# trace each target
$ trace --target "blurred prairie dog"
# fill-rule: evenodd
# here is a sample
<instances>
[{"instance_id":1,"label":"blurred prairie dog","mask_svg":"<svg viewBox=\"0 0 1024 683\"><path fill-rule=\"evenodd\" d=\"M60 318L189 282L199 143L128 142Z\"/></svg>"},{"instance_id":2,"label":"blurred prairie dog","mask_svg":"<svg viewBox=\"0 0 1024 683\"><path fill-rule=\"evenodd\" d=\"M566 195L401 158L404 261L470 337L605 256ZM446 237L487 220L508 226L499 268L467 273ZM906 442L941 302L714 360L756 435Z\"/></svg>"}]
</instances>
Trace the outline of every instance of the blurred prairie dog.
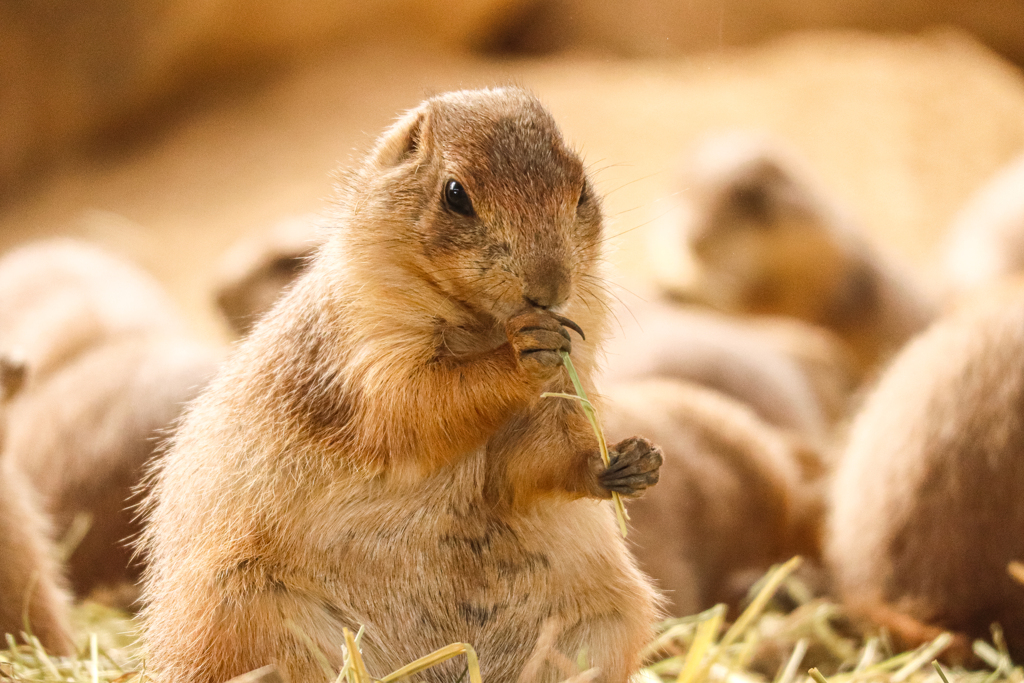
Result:
<instances>
[{"instance_id":1,"label":"blurred prairie dog","mask_svg":"<svg viewBox=\"0 0 1024 683\"><path fill-rule=\"evenodd\" d=\"M23 356L29 368L22 393L10 404L7 459L28 478L52 518L58 537L65 535L77 517L90 526L68 558L68 577L78 595L137 579L139 567L130 562L129 538L139 533L133 498L145 465L158 447L158 439L211 374L220 353L192 339L170 302L153 279L138 269L88 244L67 240L50 240L21 246L0 258L0 340Z\"/></svg>"},{"instance_id":2,"label":"blurred prairie dog","mask_svg":"<svg viewBox=\"0 0 1024 683\"><path fill-rule=\"evenodd\" d=\"M904 349L885 372L852 425L848 446L835 473L831 494L834 502L829 526L827 554L842 596L850 605L886 625L908 647L948 629L972 638L989 636L989 623L1001 622L1014 658L1024 657L1024 588L1007 574L1008 562L1024 558L1024 369L1024 283L1018 282L979 293L969 305L942 319Z\"/></svg>"},{"instance_id":3,"label":"blurred prairie dog","mask_svg":"<svg viewBox=\"0 0 1024 683\"><path fill-rule=\"evenodd\" d=\"M692 153L678 181L678 212L660 223L653 235L651 255L659 282L668 294L687 300L697 300L726 311L791 316L828 328L847 341L864 368L874 368L932 320L936 304L908 274L873 247L812 178L799 160L775 143L752 135L736 133L709 138Z\"/></svg>"},{"instance_id":4,"label":"blurred prairie dog","mask_svg":"<svg viewBox=\"0 0 1024 683\"><path fill-rule=\"evenodd\" d=\"M600 205L580 160L564 143L551 116L532 95L515 88L448 93L426 101L390 127L340 194L336 226L306 271L239 346L203 395L192 404L156 474L144 544L148 559L144 637L154 665L169 682L215 682L272 663L292 681L317 680L323 670L289 623L301 630L337 669L343 664L342 630L366 625L361 654L376 677L454 641L475 646L485 680L515 681L534 657L542 633L553 623L555 649L573 659L583 647L607 683L625 683L637 668L656 616L654 593L619 537L608 499L612 490L635 495L656 481L661 453L643 438L631 438L613 446L613 466L603 466L591 428L576 402L540 397L543 391L573 391L557 352L570 351L583 382L591 389L605 303L583 283L598 272L603 230ZM418 675L426 682L457 678L463 664L451 662ZM561 672L541 662L523 682L561 680ZM577 323L587 339L568 336Z\"/></svg>"},{"instance_id":5,"label":"blurred prairie dog","mask_svg":"<svg viewBox=\"0 0 1024 683\"><path fill-rule=\"evenodd\" d=\"M214 288L216 304L234 333L244 337L258 319L270 309L283 292L306 266L310 258L323 241L324 236L319 217L306 215L288 218L274 225L270 230L249 235L234 243L222 257L218 265Z\"/></svg>"},{"instance_id":6,"label":"blurred prairie dog","mask_svg":"<svg viewBox=\"0 0 1024 683\"><path fill-rule=\"evenodd\" d=\"M676 616L691 614L720 602L737 606L754 580L772 565L798 554L814 558L820 557L820 526L824 517L821 490L823 471L819 453L765 423L745 405L704 387L668 379L648 379L609 385L605 392L606 405L600 416L611 441L626 433L641 432L663 445L664 460L659 483L642 498L628 504L632 528L629 539L641 567L664 593L669 613Z\"/></svg>"},{"instance_id":7,"label":"blurred prairie dog","mask_svg":"<svg viewBox=\"0 0 1024 683\"><path fill-rule=\"evenodd\" d=\"M965 290L989 284L1002 277L1024 273L1024 155L1020 155L1000 170L970 198L954 219L946 240L945 251L945 269L951 285L957 290Z\"/></svg>"},{"instance_id":8,"label":"blurred prairie dog","mask_svg":"<svg viewBox=\"0 0 1024 683\"><path fill-rule=\"evenodd\" d=\"M18 641L22 632L27 631L35 635L49 652L65 656L73 651L67 613L69 605L51 536L52 530L49 521L41 510L34 490L4 451L7 404L18 392L23 381L24 365L0 354L0 639L5 634L13 634Z\"/></svg>"},{"instance_id":9,"label":"blurred prairie dog","mask_svg":"<svg viewBox=\"0 0 1024 683\"><path fill-rule=\"evenodd\" d=\"M830 440L832 428L846 417L851 398L860 381L857 364L843 342L824 330L787 318L739 319L699 307L686 307L656 302L631 304L629 312L617 312L619 325L606 347L606 368L601 378L613 382L660 376L693 382L721 392L750 406L762 419L781 428L791 430L821 446Z\"/></svg>"}]
</instances>

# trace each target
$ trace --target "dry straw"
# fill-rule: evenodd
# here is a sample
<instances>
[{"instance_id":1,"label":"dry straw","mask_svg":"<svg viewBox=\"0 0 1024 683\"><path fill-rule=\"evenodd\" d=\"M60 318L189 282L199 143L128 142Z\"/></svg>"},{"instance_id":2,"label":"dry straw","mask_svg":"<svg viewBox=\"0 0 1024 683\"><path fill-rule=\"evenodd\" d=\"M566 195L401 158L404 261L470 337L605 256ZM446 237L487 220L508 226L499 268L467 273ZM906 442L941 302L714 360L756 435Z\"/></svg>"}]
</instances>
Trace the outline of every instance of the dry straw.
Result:
<instances>
[{"instance_id":1,"label":"dry straw","mask_svg":"<svg viewBox=\"0 0 1024 683\"><path fill-rule=\"evenodd\" d=\"M611 462L605 438L597 416L596 410L589 400L576 372L568 352L560 351L563 362L575 389L577 395L553 392L545 392L540 396L559 398L578 401L589 421L597 438L602 459L606 467L610 466ZM626 522L629 518L620 495L613 491L612 498L621 534L624 538L628 535Z\"/></svg>"},{"instance_id":2,"label":"dry straw","mask_svg":"<svg viewBox=\"0 0 1024 683\"><path fill-rule=\"evenodd\" d=\"M1024 672L1011 661L1002 633L995 631L991 642L975 641L974 651L982 665L974 670L940 667L934 662L949 639L944 635L916 650L900 653L887 652L887 637L851 635L842 607L811 596L794 575L796 560L773 569L757 587L748 607L731 627L727 627L726 610L721 605L701 613L664 622L645 653L649 664L634 677L632 683L925 683L1024 683ZM149 675L134 636L134 622L129 616L87 602L75 608L75 630L82 635L80 652L74 657L57 657L46 652L32 635L22 635L23 643L8 636L6 649L0 648L0 683L23 681L46 683L159 683L159 676ZM483 683L476 652L467 644L456 642L379 679L379 683L394 683L456 657L466 655L466 677L469 683ZM347 632L344 641L346 655L341 672L325 672L325 680L338 683L377 682L366 669L359 649L363 634ZM280 683L281 677L271 670L259 670L238 678L237 683ZM574 683L590 682L598 673L580 666L582 673L565 675ZM788 611L779 610L780 602L798 605Z\"/></svg>"}]
</instances>

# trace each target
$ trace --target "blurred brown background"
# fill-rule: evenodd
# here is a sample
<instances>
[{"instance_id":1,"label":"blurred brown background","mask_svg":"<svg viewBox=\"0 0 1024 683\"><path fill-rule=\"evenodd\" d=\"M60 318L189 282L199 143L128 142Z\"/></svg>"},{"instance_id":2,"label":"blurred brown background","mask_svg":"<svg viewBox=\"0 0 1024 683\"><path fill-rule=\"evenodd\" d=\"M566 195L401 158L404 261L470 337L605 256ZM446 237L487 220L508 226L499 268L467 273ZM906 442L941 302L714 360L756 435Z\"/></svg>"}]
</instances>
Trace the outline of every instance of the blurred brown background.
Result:
<instances>
[{"instance_id":1,"label":"blurred brown background","mask_svg":"<svg viewBox=\"0 0 1024 683\"><path fill-rule=\"evenodd\" d=\"M590 2L583 0L372 0L367 2L239 0L11 0L0 4L0 250L42 235L67 234L87 237L139 262L162 279L203 334L214 339L225 334L211 304L210 277L217 258L237 237L291 215L322 209L331 191L330 171L353 161L395 115L435 91L512 82L530 87L550 106L569 138L582 149L605 193L611 233L622 233L614 259L627 286L644 278L644 230L664 217L673 166L688 146L705 134L735 127L773 132L794 146L872 235L928 273L936 242L963 201L999 167L1024 149L1024 3L1019 0L924 0L895 3L867 0L662 0Z\"/></svg>"}]
</instances>

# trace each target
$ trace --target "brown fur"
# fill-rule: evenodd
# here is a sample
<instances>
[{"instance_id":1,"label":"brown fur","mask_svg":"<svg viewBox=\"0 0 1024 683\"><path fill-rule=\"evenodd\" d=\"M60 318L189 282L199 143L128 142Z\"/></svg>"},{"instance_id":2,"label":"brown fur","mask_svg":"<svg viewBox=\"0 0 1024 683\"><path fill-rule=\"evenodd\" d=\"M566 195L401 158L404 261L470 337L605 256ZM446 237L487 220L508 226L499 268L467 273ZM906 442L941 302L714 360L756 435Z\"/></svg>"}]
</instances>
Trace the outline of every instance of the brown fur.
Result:
<instances>
[{"instance_id":1,"label":"brown fur","mask_svg":"<svg viewBox=\"0 0 1024 683\"><path fill-rule=\"evenodd\" d=\"M49 521L41 511L32 488L4 451L5 413L8 400L16 394L22 381L23 367L0 355L0 636L12 634L19 639L22 632L34 633L49 652L64 655L73 651L67 619L68 602L52 541Z\"/></svg>"},{"instance_id":2,"label":"brown fur","mask_svg":"<svg viewBox=\"0 0 1024 683\"><path fill-rule=\"evenodd\" d=\"M687 299L694 297L727 311L791 316L826 327L845 339L865 368L875 367L934 317L934 304L916 283L875 249L817 186L797 160L773 143L736 134L711 139L695 151L679 182L682 209L674 222L666 222L653 247L662 283L669 292Z\"/></svg>"},{"instance_id":3,"label":"brown fur","mask_svg":"<svg viewBox=\"0 0 1024 683\"><path fill-rule=\"evenodd\" d=\"M610 385L606 393L606 409L601 413L607 436L613 440L638 430L663 444L665 459L659 484L644 497L627 505L633 526L629 539L642 569L665 591L669 613L678 616L692 614L722 601L736 606L752 583L773 564L799 554L815 558L820 554L820 525L823 517L821 460L813 450L793 441L755 415L747 406L709 389L665 378Z\"/></svg>"},{"instance_id":4,"label":"brown fur","mask_svg":"<svg viewBox=\"0 0 1024 683\"><path fill-rule=\"evenodd\" d=\"M249 332L255 322L271 308L281 294L304 269L310 258L323 241L324 231L312 216L299 216L282 221L267 231L246 237L234 244L221 259L215 285L215 299L219 309L237 336L243 336Z\"/></svg>"},{"instance_id":5,"label":"brown fur","mask_svg":"<svg viewBox=\"0 0 1024 683\"><path fill-rule=\"evenodd\" d=\"M591 387L595 354L604 332L603 303L598 294L602 215L579 160L567 147L539 102L518 89L457 92L428 100L389 129L342 194L335 228L309 269L239 347L212 385L191 407L156 478L144 548L151 562L146 587L145 637L153 662L167 681L218 681L272 663L294 682L320 679L318 664L289 624L312 640L336 669L342 664L341 628L366 626L362 656L376 677L455 640L471 643L478 651L485 680L514 680L530 656L544 623L557 625L557 649L572 659L583 646L607 681L624 681L636 667L655 618L653 593L617 534L607 487L634 494L656 480L660 454L646 441L633 438L614 447L617 463L604 472L589 425L575 402L539 398L542 390L572 391L555 350L571 348L568 335L551 308L581 324L588 340L572 340L571 352L584 384ZM459 179L474 204L475 217L461 216L444 204L444 187L449 178ZM425 681L451 680L463 666L452 662L421 675ZM549 665L534 680L550 680L559 674Z\"/></svg>"},{"instance_id":6,"label":"brown fur","mask_svg":"<svg viewBox=\"0 0 1024 683\"><path fill-rule=\"evenodd\" d=\"M696 307L682 307L657 303L632 304L627 312L618 313L619 328L607 346L607 363L603 378L611 382L657 376L670 377L703 385L743 402L768 422L824 446L830 441L832 426L844 418L858 379L853 362L842 343L808 325L788 319L772 319L755 323L748 319L738 319Z\"/></svg>"},{"instance_id":7,"label":"brown fur","mask_svg":"<svg viewBox=\"0 0 1024 683\"><path fill-rule=\"evenodd\" d=\"M218 353L190 339L168 300L147 274L83 243L57 240L26 245L0 259L0 298L5 304L0 317L0 336L10 347L20 349L30 366L23 393L11 404L7 458L29 479L52 517L59 537L65 535L78 517L90 526L68 558L69 577L76 594L86 595L95 589L137 579L140 567L129 562L132 552L126 541L140 530L131 501L146 462L152 457L161 433L211 375Z\"/></svg>"},{"instance_id":8,"label":"brown fur","mask_svg":"<svg viewBox=\"0 0 1024 683\"><path fill-rule=\"evenodd\" d=\"M990 284L1003 277L1024 273L1024 154L1003 168L971 197L953 221L946 243L945 266L951 285L959 291Z\"/></svg>"},{"instance_id":9,"label":"brown fur","mask_svg":"<svg viewBox=\"0 0 1024 683\"><path fill-rule=\"evenodd\" d=\"M827 553L844 600L870 616L879 614L907 646L940 629L956 630L969 637L987 637L990 622L1001 622L1014 657L1024 656L1024 588L1007 575L1007 563L1024 557L1024 298L1024 285L1017 283L1001 291L987 291L969 306L942 320L905 349L885 373L852 426L849 444L838 468L832 488L834 502Z\"/></svg>"}]
</instances>

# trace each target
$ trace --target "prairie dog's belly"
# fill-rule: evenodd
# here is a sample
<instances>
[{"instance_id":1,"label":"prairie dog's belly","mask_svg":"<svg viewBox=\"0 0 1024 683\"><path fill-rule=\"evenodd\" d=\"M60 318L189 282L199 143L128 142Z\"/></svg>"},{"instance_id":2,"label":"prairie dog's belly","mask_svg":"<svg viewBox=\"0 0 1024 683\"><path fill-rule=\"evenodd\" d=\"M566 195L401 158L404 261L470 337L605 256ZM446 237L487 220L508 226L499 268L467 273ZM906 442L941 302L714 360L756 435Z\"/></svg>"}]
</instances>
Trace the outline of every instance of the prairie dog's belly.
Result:
<instances>
[{"instance_id":1,"label":"prairie dog's belly","mask_svg":"<svg viewBox=\"0 0 1024 683\"><path fill-rule=\"evenodd\" d=\"M329 523L336 528L334 543L325 542L331 535L326 527L307 534L318 560L307 565L320 573L324 581L323 607L338 629L366 627L363 643L364 655L372 675L381 676L438 648L456 642L469 642L479 653L483 669L500 680L518 673L501 668L523 663L533 648L539 632L550 618L566 650L578 649L580 623L606 615L606 581L629 589L635 579L608 505L598 501L553 502L525 515L497 511L484 504L479 494L463 488L465 472L432 476L417 487L388 490L368 483L367 490L334 506L316 505L319 510L332 509ZM461 660L439 670L439 680L458 678L464 664ZM576 651L565 652L575 660Z\"/></svg>"}]
</instances>

